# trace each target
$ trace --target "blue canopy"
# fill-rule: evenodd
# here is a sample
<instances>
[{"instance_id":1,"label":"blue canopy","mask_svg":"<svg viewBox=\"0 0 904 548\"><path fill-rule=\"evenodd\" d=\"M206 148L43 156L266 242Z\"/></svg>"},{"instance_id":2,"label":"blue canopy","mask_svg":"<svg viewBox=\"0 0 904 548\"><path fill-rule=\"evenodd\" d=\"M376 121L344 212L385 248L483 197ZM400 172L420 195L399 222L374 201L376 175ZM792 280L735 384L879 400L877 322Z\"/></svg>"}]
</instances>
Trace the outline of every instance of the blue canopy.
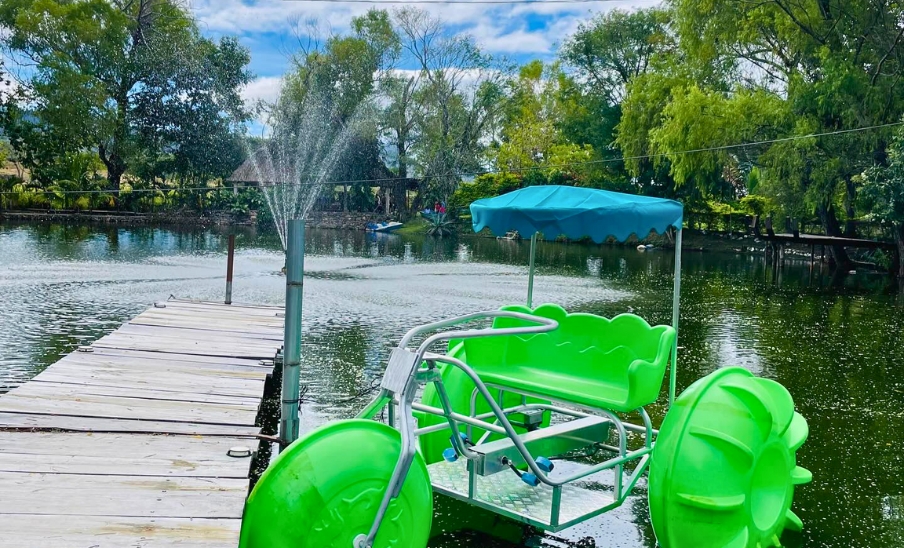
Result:
<instances>
[{"instance_id":1,"label":"blue canopy","mask_svg":"<svg viewBox=\"0 0 904 548\"><path fill-rule=\"evenodd\" d=\"M495 235L503 235L509 231L515 230L526 237L540 231L547 238L554 238L560 235L575 239L587 236L597 243L601 243L611 236L618 241L624 241L634 233L642 239L652 231L662 233L671 226L681 231L683 224L683 205L678 201L587 188L549 185L528 187L499 196L476 201L470 206L475 233L488 227Z\"/></svg>"}]
</instances>

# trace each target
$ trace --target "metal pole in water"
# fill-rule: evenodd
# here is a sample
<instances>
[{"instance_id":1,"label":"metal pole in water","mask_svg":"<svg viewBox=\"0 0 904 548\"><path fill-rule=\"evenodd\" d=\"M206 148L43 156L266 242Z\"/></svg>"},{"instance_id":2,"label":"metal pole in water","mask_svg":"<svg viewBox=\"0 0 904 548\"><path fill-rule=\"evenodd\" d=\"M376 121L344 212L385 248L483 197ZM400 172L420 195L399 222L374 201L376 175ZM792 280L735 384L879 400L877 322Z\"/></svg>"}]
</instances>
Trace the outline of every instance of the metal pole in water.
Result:
<instances>
[{"instance_id":1,"label":"metal pole in water","mask_svg":"<svg viewBox=\"0 0 904 548\"><path fill-rule=\"evenodd\" d=\"M673 405L676 397L677 375L678 351L679 320L680 316L681 269L682 265L683 230L683 225L677 232L675 243L675 255L673 295L672 310L673 315L672 320L672 325L676 332L675 339L672 350L669 383L669 406Z\"/></svg>"},{"instance_id":2,"label":"metal pole in water","mask_svg":"<svg viewBox=\"0 0 904 548\"><path fill-rule=\"evenodd\" d=\"M529 274L529 279L527 301L527 307L532 308L533 291L535 268L536 249L538 240L538 232L534 232L531 241Z\"/></svg>"},{"instance_id":3,"label":"metal pole in water","mask_svg":"<svg viewBox=\"0 0 904 548\"><path fill-rule=\"evenodd\" d=\"M304 238L305 232L303 219L293 219L288 222L287 238L286 283L286 297L282 399L280 429L280 437L284 445L292 444L299 436L299 410L302 316L304 261Z\"/></svg>"},{"instance_id":4,"label":"metal pole in water","mask_svg":"<svg viewBox=\"0 0 904 548\"><path fill-rule=\"evenodd\" d=\"M233 280L234 264L235 242L235 235L230 235L228 239L228 254L227 265L226 286L225 305L232 305L232 292Z\"/></svg>"}]
</instances>

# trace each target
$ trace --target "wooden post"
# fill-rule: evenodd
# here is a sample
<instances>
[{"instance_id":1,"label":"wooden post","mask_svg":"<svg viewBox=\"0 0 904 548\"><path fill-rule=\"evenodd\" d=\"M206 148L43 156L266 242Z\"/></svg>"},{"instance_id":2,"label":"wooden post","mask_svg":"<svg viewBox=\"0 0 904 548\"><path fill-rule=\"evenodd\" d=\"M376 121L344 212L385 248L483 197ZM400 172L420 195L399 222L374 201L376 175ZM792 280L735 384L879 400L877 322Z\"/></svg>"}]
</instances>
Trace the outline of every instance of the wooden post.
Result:
<instances>
[{"instance_id":1,"label":"wooden post","mask_svg":"<svg viewBox=\"0 0 904 548\"><path fill-rule=\"evenodd\" d=\"M225 305L232 305L232 292L233 280L234 264L235 242L235 234L229 236L228 241L227 275L226 278L226 288Z\"/></svg>"}]
</instances>

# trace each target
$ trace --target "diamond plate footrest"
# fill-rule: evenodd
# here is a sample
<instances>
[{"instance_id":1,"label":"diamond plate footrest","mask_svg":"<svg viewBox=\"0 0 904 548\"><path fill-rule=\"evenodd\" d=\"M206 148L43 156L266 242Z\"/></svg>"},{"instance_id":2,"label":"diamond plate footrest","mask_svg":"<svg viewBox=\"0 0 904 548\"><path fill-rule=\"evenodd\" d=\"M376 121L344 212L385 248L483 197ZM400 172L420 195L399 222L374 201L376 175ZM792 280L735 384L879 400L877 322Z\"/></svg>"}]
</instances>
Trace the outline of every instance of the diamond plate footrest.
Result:
<instances>
[{"instance_id":1,"label":"diamond plate footrest","mask_svg":"<svg viewBox=\"0 0 904 548\"><path fill-rule=\"evenodd\" d=\"M518 521L538 527L548 531L557 532L582 522L617 506L611 492L585 489L574 485L563 485L558 524L552 525L553 489L545 485L531 487L522 482L515 473L500 473L484 477L476 476L476 493L474 499L468 497L469 475L465 458L453 463L441 461L427 467L434 491L486 509Z\"/></svg>"}]
</instances>

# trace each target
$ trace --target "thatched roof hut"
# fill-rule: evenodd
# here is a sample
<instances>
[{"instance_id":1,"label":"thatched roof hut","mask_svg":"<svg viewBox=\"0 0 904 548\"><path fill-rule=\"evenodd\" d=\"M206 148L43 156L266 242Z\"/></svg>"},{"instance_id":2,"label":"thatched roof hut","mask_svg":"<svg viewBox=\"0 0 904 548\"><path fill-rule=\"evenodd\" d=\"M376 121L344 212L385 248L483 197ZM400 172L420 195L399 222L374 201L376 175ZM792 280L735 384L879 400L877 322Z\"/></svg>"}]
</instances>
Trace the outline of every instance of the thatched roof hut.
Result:
<instances>
[{"instance_id":1,"label":"thatched roof hut","mask_svg":"<svg viewBox=\"0 0 904 548\"><path fill-rule=\"evenodd\" d=\"M260 147L235 170L227 179L227 181L238 183L244 183L250 185L257 185L261 183L259 173L273 173L272 165L270 165L271 159L265 147ZM264 181L264 183L272 182L274 181Z\"/></svg>"}]
</instances>

